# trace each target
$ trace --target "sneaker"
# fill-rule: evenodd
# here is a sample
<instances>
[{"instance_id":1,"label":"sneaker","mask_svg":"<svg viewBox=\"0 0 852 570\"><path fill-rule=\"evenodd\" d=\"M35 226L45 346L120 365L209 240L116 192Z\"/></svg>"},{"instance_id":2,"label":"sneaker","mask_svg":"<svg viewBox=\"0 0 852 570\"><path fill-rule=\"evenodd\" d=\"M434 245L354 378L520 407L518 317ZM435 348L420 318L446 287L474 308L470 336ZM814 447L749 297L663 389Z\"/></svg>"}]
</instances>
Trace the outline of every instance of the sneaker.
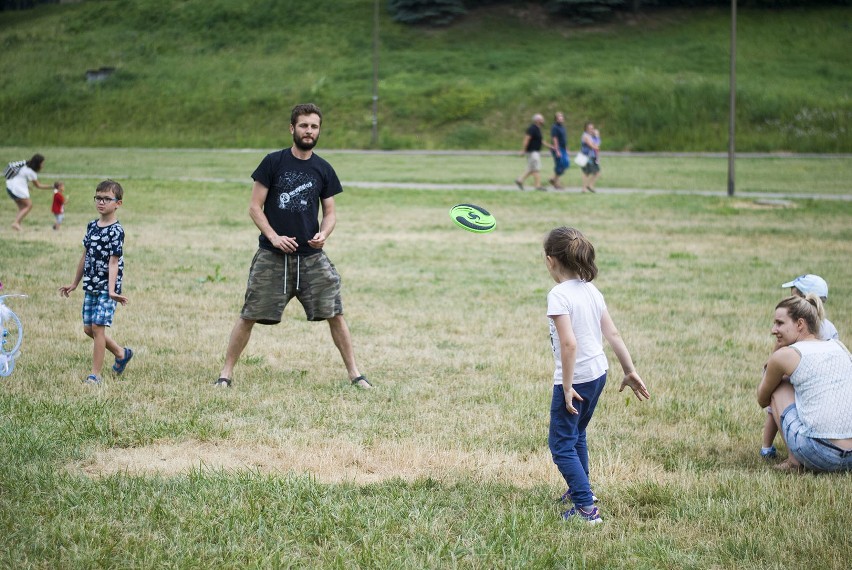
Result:
<instances>
[{"instance_id":1,"label":"sneaker","mask_svg":"<svg viewBox=\"0 0 852 570\"><path fill-rule=\"evenodd\" d=\"M232 384L232 380L224 377L221 377L214 381L213 386L219 388L230 388Z\"/></svg>"},{"instance_id":2,"label":"sneaker","mask_svg":"<svg viewBox=\"0 0 852 570\"><path fill-rule=\"evenodd\" d=\"M761 458L766 460L773 459L777 458L777 449L773 446L767 448L762 448L760 452Z\"/></svg>"},{"instance_id":3,"label":"sneaker","mask_svg":"<svg viewBox=\"0 0 852 570\"><path fill-rule=\"evenodd\" d=\"M561 502L563 504L567 504L571 502L570 493L570 489L568 489L560 498L557 502ZM598 497L592 492L592 497L593 503L598 503L599 501Z\"/></svg>"},{"instance_id":4,"label":"sneaker","mask_svg":"<svg viewBox=\"0 0 852 570\"><path fill-rule=\"evenodd\" d=\"M515 183L519 189L519 190L523 191L524 189L523 183L520 181L519 180L515 180Z\"/></svg>"},{"instance_id":5,"label":"sneaker","mask_svg":"<svg viewBox=\"0 0 852 570\"><path fill-rule=\"evenodd\" d=\"M93 374L89 374L82 382L85 384L97 385L101 385L102 381L102 379L98 376Z\"/></svg>"},{"instance_id":6,"label":"sneaker","mask_svg":"<svg viewBox=\"0 0 852 570\"><path fill-rule=\"evenodd\" d=\"M572 508L568 511L564 512L562 516L563 520L570 520L575 517L579 517L583 519L589 524L594 525L603 522L602 518L600 516L598 508L593 506L590 511L585 511L581 508L577 507Z\"/></svg>"},{"instance_id":7,"label":"sneaker","mask_svg":"<svg viewBox=\"0 0 852 570\"><path fill-rule=\"evenodd\" d=\"M119 375L122 374L130 360L132 359L134 352L129 348L124 346L125 357L122 359L115 358L115 363L112 368L115 373Z\"/></svg>"}]
</instances>

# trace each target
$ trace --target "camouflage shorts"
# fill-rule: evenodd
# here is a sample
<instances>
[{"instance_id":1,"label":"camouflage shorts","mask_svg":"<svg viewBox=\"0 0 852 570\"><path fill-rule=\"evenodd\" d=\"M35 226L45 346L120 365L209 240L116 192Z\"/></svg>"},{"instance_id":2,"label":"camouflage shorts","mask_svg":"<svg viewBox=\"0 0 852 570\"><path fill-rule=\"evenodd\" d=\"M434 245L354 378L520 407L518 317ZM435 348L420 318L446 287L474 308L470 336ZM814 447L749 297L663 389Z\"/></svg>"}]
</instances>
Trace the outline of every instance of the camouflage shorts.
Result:
<instances>
[{"instance_id":1,"label":"camouflage shorts","mask_svg":"<svg viewBox=\"0 0 852 570\"><path fill-rule=\"evenodd\" d=\"M278 324L289 301L294 297L300 300L308 321L319 321L328 319L343 313L343 309L340 291L341 279L334 266L323 251L307 256L287 255L259 248L253 259L249 274L244 303L240 316L244 319L255 321L260 324Z\"/></svg>"}]
</instances>

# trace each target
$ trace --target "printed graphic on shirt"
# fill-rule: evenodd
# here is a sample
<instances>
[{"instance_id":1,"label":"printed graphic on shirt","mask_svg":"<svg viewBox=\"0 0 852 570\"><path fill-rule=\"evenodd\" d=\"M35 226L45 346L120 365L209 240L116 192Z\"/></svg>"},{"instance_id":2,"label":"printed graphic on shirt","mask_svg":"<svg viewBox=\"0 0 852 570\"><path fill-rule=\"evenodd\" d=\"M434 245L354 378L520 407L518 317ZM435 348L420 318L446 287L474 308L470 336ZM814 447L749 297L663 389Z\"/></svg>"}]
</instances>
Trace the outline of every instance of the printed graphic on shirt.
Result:
<instances>
[{"instance_id":1,"label":"printed graphic on shirt","mask_svg":"<svg viewBox=\"0 0 852 570\"><path fill-rule=\"evenodd\" d=\"M278 197L278 206L280 210L295 212L307 211L311 204L311 199L319 190L319 183L309 173L297 171L287 171L277 179L276 188L281 191Z\"/></svg>"},{"instance_id":2,"label":"printed graphic on shirt","mask_svg":"<svg viewBox=\"0 0 852 570\"><path fill-rule=\"evenodd\" d=\"M109 282L109 262L111 255L119 258L118 270L115 287L115 292L120 295L123 275L123 252L124 230L118 222L102 228L98 226L96 219L89 224L83 243L86 252L84 265L83 290L87 292L108 292Z\"/></svg>"}]
</instances>

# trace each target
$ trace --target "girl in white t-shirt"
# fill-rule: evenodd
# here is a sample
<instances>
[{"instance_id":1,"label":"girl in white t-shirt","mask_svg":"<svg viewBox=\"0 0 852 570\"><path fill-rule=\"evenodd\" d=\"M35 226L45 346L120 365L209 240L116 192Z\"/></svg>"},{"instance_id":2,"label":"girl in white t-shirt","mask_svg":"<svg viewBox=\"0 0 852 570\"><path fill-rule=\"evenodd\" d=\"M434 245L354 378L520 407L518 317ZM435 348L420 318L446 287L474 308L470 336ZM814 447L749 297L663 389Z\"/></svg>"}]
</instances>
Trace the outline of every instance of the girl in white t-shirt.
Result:
<instances>
[{"instance_id":1,"label":"girl in white t-shirt","mask_svg":"<svg viewBox=\"0 0 852 570\"><path fill-rule=\"evenodd\" d=\"M629 386L640 401L650 398L648 390L636 371L629 352L609 314L602 293L591 283L597 274L594 246L575 228L560 227L551 231L543 243L547 268L557 284L547 295L547 315L550 321L551 343L555 362L554 385L551 405L548 443L554 461L569 488L562 499L573 501L574 507L562 514L564 519L581 518L592 524L601 522L588 479L589 468L586 430L606 381L608 362L602 346L602 336L609 342L623 369L624 375L619 391Z\"/></svg>"},{"instance_id":2,"label":"girl in white t-shirt","mask_svg":"<svg viewBox=\"0 0 852 570\"><path fill-rule=\"evenodd\" d=\"M43 185L39 182L37 173L41 170L45 157L40 154L35 154L18 172L13 178L6 180L6 187L7 193L15 202L18 208L18 212L12 226L18 232L21 228L21 223L30 211L33 206L30 196L29 185L31 183L36 187L40 189L52 189L52 185Z\"/></svg>"}]
</instances>

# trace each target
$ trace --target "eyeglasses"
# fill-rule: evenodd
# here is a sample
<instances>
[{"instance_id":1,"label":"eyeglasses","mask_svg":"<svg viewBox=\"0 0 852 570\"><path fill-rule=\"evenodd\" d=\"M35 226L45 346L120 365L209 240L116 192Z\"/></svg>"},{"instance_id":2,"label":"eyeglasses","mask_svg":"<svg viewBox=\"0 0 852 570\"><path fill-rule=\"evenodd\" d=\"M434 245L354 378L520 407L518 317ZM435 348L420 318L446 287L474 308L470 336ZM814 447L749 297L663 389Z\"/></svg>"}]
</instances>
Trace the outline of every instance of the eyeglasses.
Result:
<instances>
[{"instance_id":1,"label":"eyeglasses","mask_svg":"<svg viewBox=\"0 0 852 570\"><path fill-rule=\"evenodd\" d=\"M105 196L94 196L94 202L97 204L104 204L112 202L117 202L118 200L117 198Z\"/></svg>"}]
</instances>

